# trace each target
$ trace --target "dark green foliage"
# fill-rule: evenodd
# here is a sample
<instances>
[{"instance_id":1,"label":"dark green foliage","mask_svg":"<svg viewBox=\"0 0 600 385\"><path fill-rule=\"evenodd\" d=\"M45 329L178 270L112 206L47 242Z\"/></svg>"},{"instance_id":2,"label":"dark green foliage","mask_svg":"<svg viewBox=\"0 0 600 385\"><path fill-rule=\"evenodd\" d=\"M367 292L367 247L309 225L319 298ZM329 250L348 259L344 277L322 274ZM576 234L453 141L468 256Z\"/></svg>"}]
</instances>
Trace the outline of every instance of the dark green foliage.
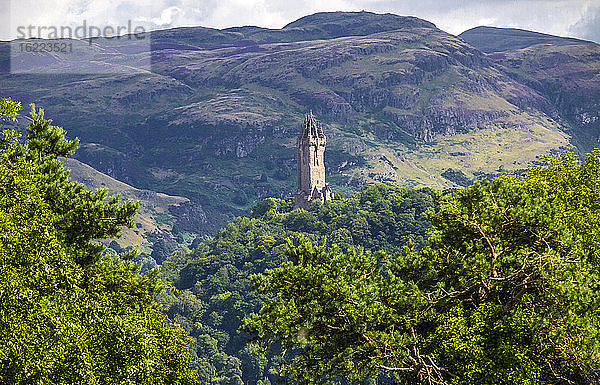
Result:
<instances>
[{"instance_id":1,"label":"dark green foliage","mask_svg":"<svg viewBox=\"0 0 600 385\"><path fill-rule=\"evenodd\" d=\"M139 264L140 264L140 272L143 273L147 273L153 270L158 267L158 265L154 258L144 253L140 253L132 260L135 262Z\"/></svg>"},{"instance_id":2,"label":"dark green foliage","mask_svg":"<svg viewBox=\"0 0 600 385\"><path fill-rule=\"evenodd\" d=\"M239 205L245 205L249 203L249 200L244 190L237 190L234 194L232 201L236 204Z\"/></svg>"},{"instance_id":3,"label":"dark green foliage","mask_svg":"<svg viewBox=\"0 0 600 385\"><path fill-rule=\"evenodd\" d=\"M190 246L191 249L195 249L199 247L202 241L202 238L200 237L196 237L192 242Z\"/></svg>"},{"instance_id":4,"label":"dark green foliage","mask_svg":"<svg viewBox=\"0 0 600 385\"><path fill-rule=\"evenodd\" d=\"M401 253L375 255L356 248L344 253L335 248L328 251L324 244L314 248L306 239L288 246L289 261L263 275L252 276L260 292L273 298L258 314L246 320L244 330L255 333L265 350L279 343L286 352L280 373L302 384L328 383L344 378L353 383L370 383L376 379L405 384L593 384L600 382L600 277L598 271L598 254L600 195L600 151L594 151L581 164L571 152L547 159L543 165L531 168L521 177L505 175L490 182L483 181L439 199L439 209L428 236L429 246L419 250L410 245Z\"/></svg>"},{"instance_id":5,"label":"dark green foliage","mask_svg":"<svg viewBox=\"0 0 600 385\"><path fill-rule=\"evenodd\" d=\"M19 135L13 131L3 131L0 151L0 384L196 384L194 373L189 369L188 338L180 328L174 327L161 312L154 298L163 287L155 274L139 275L139 266L129 260L102 253L104 249L95 239L117 236L121 225L132 225L131 217L136 213L137 204L130 202L119 204L118 197L106 198L106 191L90 192L71 180L56 157L71 155L77 142L65 140L63 129L52 126L43 116L43 112L32 109L32 120L27 129L27 142L19 145ZM0 115L13 114L19 107L3 100Z\"/></svg>"},{"instance_id":6,"label":"dark green foliage","mask_svg":"<svg viewBox=\"0 0 600 385\"><path fill-rule=\"evenodd\" d=\"M178 251L164 262L161 269L164 278L180 290L179 294L165 294L160 301L168 307L167 314L178 322L196 340L191 349L196 358L194 364L203 383L227 384L240 380L253 385L266 380L274 357L262 358L251 354L253 347L247 346L248 336L238 331L244 317L259 310L267 297L252 290L249 275L278 267L287 260L285 253L288 238L295 239L302 236L316 240L325 237L328 245L337 244L344 249L360 243L373 250L383 249L391 252L398 251L411 238L420 246L424 246L425 232L430 223L426 213L433 209L434 194L429 190L412 190L382 185L368 186L353 198L313 204L309 210L293 210L293 201L269 198L260 202L252 209L252 218L241 217L191 252Z\"/></svg>"},{"instance_id":7,"label":"dark green foliage","mask_svg":"<svg viewBox=\"0 0 600 385\"><path fill-rule=\"evenodd\" d=\"M159 264L163 262L166 258L174 252L176 248L176 244L172 241L164 238L160 238L153 242L153 248L152 252L150 256Z\"/></svg>"},{"instance_id":8,"label":"dark green foliage","mask_svg":"<svg viewBox=\"0 0 600 385\"><path fill-rule=\"evenodd\" d=\"M112 240L108 246L108 247L114 250L115 252L120 253L124 250L123 249L116 240Z\"/></svg>"},{"instance_id":9,"label":"dark green foliage","mask_svg":"<svg viewBox=\"0 0 600 385\"><path fill-rule=\"evenodd\" d=\"M462 171L450 168L441 173L441 176L451 181L460 186L465 187L470 185L473 181L468 178Z\"/></svg>"},{"instance_id":10,"label":"dark green foliage","mask_svg":"<svg viewBox=\"0 0 600 385\"><path fill-rule=\"evenodd\" d=\"M281 180L286 180L290 178L292 174L292 169L291 171L290 167L285 164L280 164L277 168L275 175L274 175L276 179Z\"/></svg>"}]
</instances>

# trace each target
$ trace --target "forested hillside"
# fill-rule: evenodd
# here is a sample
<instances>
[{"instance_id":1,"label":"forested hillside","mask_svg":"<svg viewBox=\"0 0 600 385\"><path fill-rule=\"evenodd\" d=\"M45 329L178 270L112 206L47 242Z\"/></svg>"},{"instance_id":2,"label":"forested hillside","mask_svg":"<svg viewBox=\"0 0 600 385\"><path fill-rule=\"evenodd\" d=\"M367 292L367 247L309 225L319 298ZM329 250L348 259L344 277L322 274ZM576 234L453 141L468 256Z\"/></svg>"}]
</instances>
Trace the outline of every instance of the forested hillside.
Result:
<instances>
[{"instance_id":1,"label":"forested hillside","mask_svg":"<svg viewBox=\"0 0 600 385\"><path fill-rule=\"evenodd\" d=\"M254 207L252 217L241 217L193 251L173 254L162 266L162 277L181 291L159 298L168 313L196 340L191 349L201 382L224 384L265 384L283 378L299 384L353 383L446 384L560 384L564 380L579 384L595 384L599 379L600 281L598 267L600 222L597 215L600 205L600 152L595 151L582 162L573 153L564 153L528 170L523 176L506 175L445 194L380 185L367 187L354 197L313 204L309 210L291 210L292 202L269 198Z\"/></svg>"},{"instance_id":2,"label":"forested hillside","mask_svg":"<svg viewBox=\"0 0 600 385\"><path fill-rule=\"evenodd\" d=\"M289 261L252 279L259 292L270 299L259 313L245 320L244 330L259 337L257 351L267 352L274 348L281 352L278 373L298 384L365 383L422 384L597 384L600 380L600 272L598 266L600 259L600 189L600 150L596 150L581 162L572 152L546 159L543 165L529 169L523 177L506 175L440 197L438 213L433 217L425 248L410 247L397 254L376 254L353 250L345 253L335 248L312 245L306 239L288 249Z\"/></svg>"},{"instance_id":3,"label":"forested hillside","mask_svg":"<svg viewBox=\"0 0 600 385\"><path fill-rule=\"evenodd\" d=\"M410 240L420 247L425 244L425 233L430 224L428 213L434 210L434 193L429 189L416 190L380 185L366 187L354 197L337 199L323 204L316 203L307 211L293 209L293 200L267 199L253 207L252 217L239 217L214 237L191 252L182 251L174 254L161 265L161 276L180 291L176 294L164 294L159 301L167 307L166 313L183 327L196 341L190 346L194 357L193 367L198 370L201 383L225 384L259 384L267 380L272 358L262 359L251 354L252 348L246 344L250 336L239 331L243 318L254 312L258 312L268 297L254 292L250 279L252 274L263 273L268 269L276 268L287 260L285 253L289 240L295 243L301 236L329 246L335 245L344 251L351 246L373 251L384 250L390 253L398 252Z\"/></svg>"},{"instance_id":4,"label":"forested hillside","mask_svg":"<svg viewBox=\"0 0 600 385\"><path fill-rule=\"evenodd\" d=\"M492 47L510 47L514 50L486 55L489 46L444 32L424 19L366 12L328 12L306 16L280 29L249 27L218 29L194 27L154 31L150 34L152 71L146 71L146 62L130 52L140 48L128 40L95 39L91 44L73 41L76 64L42 53L28 72L0 76L0 94L44 106L54 119L83 141L75 157L114 178L139 188L190 198L191 205L183 207L183 213L197 220L178 224L179 232L213 234L239 215L246 215L256 202L268 197L284 198L295 190L295 140L303 115L311 109L324 124L328 142L326 158L328 178L335 190L354 194L364 183L385 183L411 187L449 188L470 183L482 176L523 169L540 155L553 153L572 143L587 152L599 136L598 44L555 38L524 31L525 37L492 31L482 40ZM521 49L514 41L539 44ZM100 64L104 71L85 72L86 66L97 69ZM0 63L3 50L9 44L0 41ZM539 48L544 54L534 55Z\"/></svg>"},{"instance_id":5,"label":"forested hillside","mask_svg":"<svg viewBox=\"0 0 600 385\"><path fill-rule=\"evenodd\" d=\"M600 379L600 272L597 265L600 260L600 151L595 150L582 161L570 151L551 158L517 176L508 174L464 188L444 192L379 185L367 186L351 197L313 203L308 210L293 210L293 201L271 198L255 204L250 217L240 217L212 237L170 256L159 269L140 274L140 265L130 261L134 254L109 254L97 239L119 236L119 226L132 226L137 204L107 196L105 189L92 192L70 179L58 157L71 155L77 145L33 107L24 143L16 131L4 130L0 150L0 337L0 381L12 384L122 384L267 384L282 380L303 384L387 383L412 384L596 384ZM2 116L11 119L21 106L10 100L1 101Z\"/></svg>"},{"instance_id":6,"label":"forested hillside","mask_svg":"<svg viewBox=\"0 0 600 385\"><path fill-rule=\"evenodd\" d=\"M153 384L267 385L279 382L299 384L592 385L600 383L600 150L595 149L600 139L600 44L521 30L479 27L454 36L419 18L366 12L327 12L306 16L279 29L248 27L217 29L194 27L151 31L151 72L137 53L135 41L100 38L73 42L76 63L42 52L26 71L0 75L0 119L4 129L0 137L0 384L88 385ZM294 211L295 141L303 114L312 109L322 121L327 141L324 165L336 198ZM6 95L43 106L58 123L69 129L70 138L32 103L30 113ZM6 65L8 42L0 42L0 71ZM92 73L79 70L88 66L104 69ZM114 197L99 186L124 195Z\"/></svg>"}]
</instances>

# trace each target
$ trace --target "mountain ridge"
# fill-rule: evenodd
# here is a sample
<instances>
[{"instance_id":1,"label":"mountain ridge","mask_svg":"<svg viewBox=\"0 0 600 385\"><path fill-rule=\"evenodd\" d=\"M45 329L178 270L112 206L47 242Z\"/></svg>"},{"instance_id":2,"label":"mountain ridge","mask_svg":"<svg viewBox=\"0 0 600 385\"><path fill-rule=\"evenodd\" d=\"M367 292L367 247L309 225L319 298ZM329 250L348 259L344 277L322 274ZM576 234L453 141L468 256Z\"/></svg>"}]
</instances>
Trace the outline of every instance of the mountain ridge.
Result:
<instances>
[{"instance_id":1,"label":"mountain ridge","mask_svg":"<svg viewBox=\"0 0 600 385\"><path fill-rule=\"evenodd\" d=\"M359 12L312 14L276 31L257 27L237 27L219 30L197 26L152 32L152 73L139 69L139 57L124 54L132 49L127 41L110 45L102 39L76 47L83 68L90 63L102 63L108 71L96 74L71 74L57 63L40 58L36 71L61 68L61 75L46 75L33 72L0 77L0 93L45 107L49 115L83 143L75 157L102 172L137 187L187 197L207 214L208 222L193 231L212 233L236 216L246 214L255 201L270 196L285 198L295 190L295 154L293 143L303 115L311 108L324 124L329 143L325 159L329 180L336 191L351 193L364 183L381 182L406 186L454 187L485 175L523 169L540 155L554 153L574 143L580 145L596 135L595 126L580 124L583 113L590 121L599 114L594 112L595 95L587 101L579 96L569 107L556 98L568 89L548 90L555 78L527 66L536 60L529 56L518 57L518 69L511 50L507 61L485 53L457 37L440 30L433 24L416 18ZM597 86L591 80L599 72L593 57L597 48L590 45L589 55L580 59L590 67L576 75L594 91ZM538 64L551 68L561 65L549 55ZM350 36L332 37L341 31ZM576 52L568 54L577 62ZM569 48L552 46L559 51Z\"/></svg>"},{"instance_id":2,"label":"mountain ridge","mask_svg":"<svg viewBox=\"0 0 600 385\"><path fill-rule=\"evenodd\" d=\"M477 26L456 35L483 52L488 53L498 52L521 49L540 44L550 44L559 46L566 45L591 44L597 45L597 43L577 38L556 36L543 33L515 28L506 28L486 26Z\"/></svg>"},{"instance_id":3,"label":"mountain ridge","mask_svg":"<svg viewBox=\"0 0 600 385\"><path fill-rule=\"evenodd\" d=\"M505 29L510 36L525 36L529 38L528 44L514 44L513 39L509 38L508 42L514 45L513 49L494 51L487 55L502 71L512 78L534 89L554 106L556 111L552 114L563 119L566 123L566 131L572 134L572 143L583 152L587 152L598 146L600 138L600 121L598 115L600 106L600 45L594 42L576 39L559 37L511 29ZM484 50L489 47L490 43L502 46L507 44L498 41L496 32L499 28L483 28L478 31L479 38L469 42L477 48ZM548 44L548 39L553 40L554 44Z\"/></svg>"}]
</instances>

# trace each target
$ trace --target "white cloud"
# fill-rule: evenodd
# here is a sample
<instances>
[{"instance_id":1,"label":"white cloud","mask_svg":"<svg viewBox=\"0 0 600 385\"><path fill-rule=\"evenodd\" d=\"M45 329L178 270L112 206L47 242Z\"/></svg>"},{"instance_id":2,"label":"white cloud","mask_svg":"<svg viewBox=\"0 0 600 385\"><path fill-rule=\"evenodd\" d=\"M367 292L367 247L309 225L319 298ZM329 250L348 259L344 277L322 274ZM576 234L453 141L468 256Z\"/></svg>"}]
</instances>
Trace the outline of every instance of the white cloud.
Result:
<instances>
[{"instance_id":1,"label":"white cloud","mask_svg":"<svg viewBox=\"0 0 600 385\"><path fill-rule=\"evenodd\" d=\"M584 14L582 18L572 25L571 25L569 29L574 35L582 37L582 38L598 42L600 42L600 5L588 5L585 9Z\"/></svg>"},{"instance_id":2,"label":"white cloud","mask_svg":"<svg viewBox=\"0 0 600 385\"><path fill-rule=\"evenodd\" d=\"M162 11L159 17L154 17L150 18L143 16L139 16L134 20L142 22L150 23L157 26L161 26L168 27L174 25L174 21L179 18L183 11L180 7L172 6L167 8Z\"/></svg>"},{"instance_id":3,"label":"white cloud","mask_svg":"<svg viewBox=\"0 0 600 385\"><path fill-rule=\"evenodd\" d=\"M57 0L47 1L33 0L0 0L4 6L9 1L11 27L0 29L0 39L15 38L16 25L71 26L81 25L83 20L90 24L102 27L108 25L114 26L126 25L129 20L148 29L152 29L199 25L218 28L247 25L255 25L273 28L279 28L298 18L315 12L341 10L387 12L420 17L435 23L440 28L455 34L478 25L485 25L521 28L559 35L566 35L599 40L598 23L600 11L592 6L598 0L446 0L330 0L326 3L320 0L105 0Z\"/></svg>"}]
</instances>

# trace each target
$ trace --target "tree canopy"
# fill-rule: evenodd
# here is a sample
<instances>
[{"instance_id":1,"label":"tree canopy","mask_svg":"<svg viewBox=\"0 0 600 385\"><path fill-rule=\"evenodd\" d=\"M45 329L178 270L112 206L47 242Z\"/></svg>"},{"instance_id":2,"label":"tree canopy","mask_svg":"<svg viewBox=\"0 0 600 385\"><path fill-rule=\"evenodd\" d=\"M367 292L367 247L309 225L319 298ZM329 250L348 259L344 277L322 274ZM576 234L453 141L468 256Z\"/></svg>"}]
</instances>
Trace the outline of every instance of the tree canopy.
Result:
<instances>
[{"instance_id":1,"label":"tree canopy","mask_svg":"<svg viewBox=\"0 0 600 385\"><path fill-rule=\"evenodd\" d=\"M253 274L277 267L287 260L285 253L287 239L297 239L301 236L316 240L326 237L328 245L338 244L344 247L360 245L373 250L399 251L411 237L420 245L424 245L425 232L431 223L426 213L434 208L434 193L428 189L415 190L383 185L368 186L351 198L329 201L324 204L315 203L307 210L293 210L293 201L270 198L258 203L253 209L251 217L240 217L210 239L200 244L198 248L190 252L183 251L175 253L164 262L161 268L163 278L176 286L180 293L165 293L160 300L167 308L167 314L179 323L197 341L190 346L194 357L193 367L198 370L200 382L216 384L260 384L274 379L269 370L272 364L273 354L263 358L252 355L253 346L247 344L250 335L238 331L244 317L259 310L269 297L255 292L249 278Z\"/></svg>"},{"instance_id":2,"label":"tree canopy","mask_svg":"<svg viewBox=\"0 0 600 385\"><path fill-rule=\"evenodd\" d=\"M78 142L65 139L65 132L45 118L42 110L36 110L32 105L31 118L24 143L20 142L17 131L5 130L0 141L0 383L17 384L196 384L196 377L189 367L188 337L162 314L154 298L164 288L155 274L139 275L139 266L129 260L131 256L111 257L102 254L103 247L95 239L118 236L121 225L131 226L138 204L131 202L120 203L118 195L108 198L105 189L94 192L85 190L84 186L71 180L57 157L72 155ZM15 118L20 106L11 100L5 99L0 102L0 117Z\"/></svg>"},{"instance_id":3,"label":"tree canopy","mask_svg":"<svg viewBox=\"0 0 600 385\"><path fill-rule=\"evenodd\" d=\"M328 383L344 379L353 383L369 383L376 380L386 383L457 384L594 384L600 382L600 300L597 245L600 228L600 151L594 151L581 162L572 152L546 158L544 164L530 168L522 177L507 175L438 197L439 211L434 217L426 248L418 249L409 244L402 253L373 253L354 247L345 252L306 240L288 246L289 262L252 278L259 292L272 298L260 311L245 321L244 329L254 334L264 351L280 344L284 352L279 373L301 384Z\"/></svg>"}]
</instances>

